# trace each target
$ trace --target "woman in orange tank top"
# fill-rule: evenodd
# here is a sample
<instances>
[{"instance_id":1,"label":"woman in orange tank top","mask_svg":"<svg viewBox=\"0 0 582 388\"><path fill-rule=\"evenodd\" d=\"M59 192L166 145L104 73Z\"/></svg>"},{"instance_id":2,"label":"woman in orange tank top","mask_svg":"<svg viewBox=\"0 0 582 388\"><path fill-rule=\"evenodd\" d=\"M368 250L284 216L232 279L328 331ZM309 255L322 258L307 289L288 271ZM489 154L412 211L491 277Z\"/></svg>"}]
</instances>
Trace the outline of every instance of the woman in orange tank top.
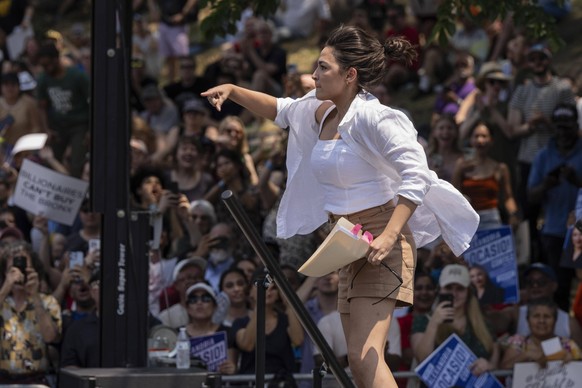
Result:
<instances>
[{"instance_id":1,"label":"woman in orange tank top","mask_svg":"<svg viewBox=\"0 0 582 388\"><path fill-rule=\"evenodd\" d=\"M506 164L498 162L487 155L493 144L493 140L489 129L484 123L478 123L473 130L470 137L470 144L473 151L471 156L466 155L458 159L455 168L452 181L453 185L463 193L481 217L479 229L487 229L501 226L501 217L499 211L499 200L503 198L503 206L509 217L509 223L515 227L519 222L517 206L513 196L509 169Z\"/></svg>"}]
</instances>

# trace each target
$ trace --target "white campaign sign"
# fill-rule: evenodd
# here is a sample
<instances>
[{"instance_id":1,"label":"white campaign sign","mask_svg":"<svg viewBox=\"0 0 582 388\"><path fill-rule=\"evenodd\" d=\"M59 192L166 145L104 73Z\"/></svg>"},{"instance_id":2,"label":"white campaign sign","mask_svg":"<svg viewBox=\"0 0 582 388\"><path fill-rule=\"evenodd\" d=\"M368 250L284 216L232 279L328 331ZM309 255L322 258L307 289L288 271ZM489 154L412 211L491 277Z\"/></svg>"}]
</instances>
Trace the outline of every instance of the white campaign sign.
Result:
<instances>
[{"instance_id":1,"label":"white campaign sign","mask_svg":"<svg viewBox=\"0 0 582 388\"><path fill-rule=\"evenodd\" d=\"M41 215L51 220L67 225L72 225L78 212L88 187L88 182L58 173L53 170L44 167L29 160L25 159L20 170L14 194L14 204L36 215Z\"/></svg>"},{"instance_id":2,"label":"white campaign sign","mask_svg":"<svg viewBox=\"0 0 582 388\"><path fill-rule=\"evenodd\" d=\"M579 387L582 380L582 362L576 361L565 363L558 361L553 361L548 363L546 368L540 368L537 363L519 363L514 365L513 380L513 387L520 388L568 388Z\"/></svg>"}]
</instances>

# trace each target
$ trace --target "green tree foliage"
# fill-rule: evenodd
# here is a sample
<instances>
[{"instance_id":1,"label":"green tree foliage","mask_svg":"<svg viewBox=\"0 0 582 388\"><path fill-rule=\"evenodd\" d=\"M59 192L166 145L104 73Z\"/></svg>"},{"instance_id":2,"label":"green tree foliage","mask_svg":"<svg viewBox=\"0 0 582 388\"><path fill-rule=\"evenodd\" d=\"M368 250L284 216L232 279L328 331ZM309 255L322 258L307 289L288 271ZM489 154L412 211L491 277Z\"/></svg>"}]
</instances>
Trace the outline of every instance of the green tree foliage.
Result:
<instances>
[{"instance_id":1,"label":"green tree foliage","mask_svg":"<svg viewBox=\"0 0 582 388\"><path fill-rule=\"evenodd\" d=\"M545 13L541 8L536 5L536 1L528 0L443 0L438 9L437 20L431 39L444 45L454 33L456 28L456 19L458 15L464 15L481 24L485 22L499 19L503 20L510 14L513 18L513 24L518 28L522 29L527 36L535 40L545 40L555 47L564 44L557 33L555 20L552 16Z\"/></svg>"},{"instance_id":2,"label":"green tree foliage","mask_svg":"<svg viewBox=\"0 0 582 388\"><path fill-rule=\"evenodd\" d=\"M236 23L240 18L242 13L247 7L251 8L256 16L262 16L266 17L274 14L279 5L279 0L200 0L199 5L201 9L209 7L210 11L209 15L202 21L200 27L201 31L205 37L210 38L216 36L223 36L236 33Z\"/></svg>"},{"instance_id":3,"label":"green tree foliage","mask_svg":"<svg viewBox=\"0 0 582 388\"><path fill-rule=\"evenodd\" d=\"M464 14L480 23L504 18L509 14L513 15L514 25L524 31L532 39L546 40L554 46L561 46L562 42L555 29L555 20L536 5L536 0L442 0L438 10L438 18L431 39L444 45L454 33L456 28L456 19L458 15ZM274 14L279 4L280 0L200 0L200 8L209 8L209 14L201 23L201 30L205 37L222 36L236 33L236 23L240 18L243 11L249 6L257 16L268 16Z\"/></svg>"}]
</instances>

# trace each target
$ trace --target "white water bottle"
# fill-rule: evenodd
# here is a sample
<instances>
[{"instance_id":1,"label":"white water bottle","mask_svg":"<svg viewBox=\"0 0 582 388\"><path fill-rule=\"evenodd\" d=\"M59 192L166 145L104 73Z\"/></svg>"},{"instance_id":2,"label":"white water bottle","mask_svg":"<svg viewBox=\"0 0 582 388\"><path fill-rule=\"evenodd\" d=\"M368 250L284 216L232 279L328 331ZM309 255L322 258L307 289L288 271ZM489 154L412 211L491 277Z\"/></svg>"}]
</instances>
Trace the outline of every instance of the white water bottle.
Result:
<instances>
[{"instance_id":1,"label":"white water bottle","mask_svg":"<svg viewBox=\"0 0 582 388\"><path fill-rule=\"evenodd\" d=\"M176 347L176 367L179 369L190 369L190 342L185 327L181 327L179 333L177 340Z\"/></svg>"}]
</instances>

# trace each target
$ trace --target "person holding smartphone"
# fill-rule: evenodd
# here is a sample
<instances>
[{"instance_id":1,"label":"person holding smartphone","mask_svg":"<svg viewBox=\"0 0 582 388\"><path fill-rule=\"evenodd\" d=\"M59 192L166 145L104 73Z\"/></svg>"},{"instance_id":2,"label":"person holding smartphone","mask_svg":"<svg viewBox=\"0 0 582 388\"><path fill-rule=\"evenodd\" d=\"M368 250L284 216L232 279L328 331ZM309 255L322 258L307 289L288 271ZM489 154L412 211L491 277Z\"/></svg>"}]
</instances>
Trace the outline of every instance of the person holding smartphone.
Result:
<instances>
[{"instance_id":1,"label":"person holding smartphone","mask_svg":"<svg viewBox=\"0 0 582 388\"><path fill-rule=\"evenodd\" d=\"M49 361L47 353L47 344L58 342L61 334L61 313L59 305L55 298L40 292L40 283L43 276L42 264L38 257L29 244L22 241L17 241L8 245L0 257L0 318L3 322L0 343L0 385L7 384L43 384L48 385L46 374L49 368Z\"/></svg>"},{"instance_id":2,"label":"person holding smartphone","mask_svg":"<svg viewBox=\"0 0 582 388\"><path fill-rule=\"evenodd\" d=\"M471 372L477 376L488 371L496 369L499 361L500 351L480 309L478 300L470 287L470 275L467 267L460 264L449 264L442 270L439 280L440 291L437 304L431 316L421 315L415 317L412 328L411 342L415 358L420 362L427 358L434 350L452 334L456 333L461 339L476 355L477 359L470 367Z\"/></svg>"}]
</instances>

